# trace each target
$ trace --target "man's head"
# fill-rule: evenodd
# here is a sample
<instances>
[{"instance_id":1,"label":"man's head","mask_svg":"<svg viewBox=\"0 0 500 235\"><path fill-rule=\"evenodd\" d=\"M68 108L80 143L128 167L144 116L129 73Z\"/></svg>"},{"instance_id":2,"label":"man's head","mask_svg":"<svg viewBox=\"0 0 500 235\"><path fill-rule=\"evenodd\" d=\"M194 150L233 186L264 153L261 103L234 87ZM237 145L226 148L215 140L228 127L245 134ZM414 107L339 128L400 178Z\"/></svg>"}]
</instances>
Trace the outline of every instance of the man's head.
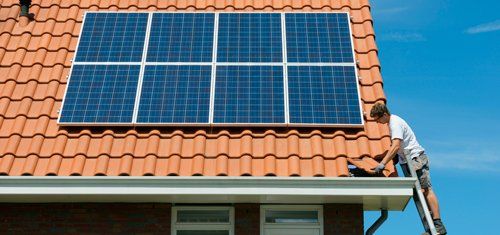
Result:
<instances>
[{"instance_id":1,"label":"man's head","mask_svg":"<svg viewBox=\"0 0 500 235\"><path fill-rule=\"evenodd\" d=\"M375 119L376 122L384 124L388 123L390 119L390 113L388 109L384 103L378 102L379 103L375 103L370 112L370 116Z\"/></svg>"}]
</instances>

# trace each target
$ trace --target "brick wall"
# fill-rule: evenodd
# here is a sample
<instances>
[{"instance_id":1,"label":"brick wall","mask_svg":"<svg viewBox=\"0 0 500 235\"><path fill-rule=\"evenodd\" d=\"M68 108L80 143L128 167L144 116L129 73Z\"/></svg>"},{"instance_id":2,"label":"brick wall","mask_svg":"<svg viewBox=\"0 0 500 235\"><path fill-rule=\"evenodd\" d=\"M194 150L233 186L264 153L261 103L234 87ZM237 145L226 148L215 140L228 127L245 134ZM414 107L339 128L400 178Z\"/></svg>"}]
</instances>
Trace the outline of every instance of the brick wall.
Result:
<instances>
[{"instance_id":1,"label":"brick wall","mask_svg":"<svg viewBox=\"0 0 500 235\"><path fill-rule=\"evenodd\" d=\"M0 234L114 234L170 234L171 212L171 208L170 204L141 203L64 203L42 204L12 204L0 203Z\"/></svg>"},{"instance_id":2,"label":"brick wall","mask_svg":"<svg viewBox=\"0 0 500 235\"><path fill-rule=\"evenodd\" d=\"M260 204L235 204L235 235L259 235L260 231Z\"/></svg>"},{"instance_id":3,"label":"brick wall","mask_svg":"<svg viewBox=\"0 0 500 235\"><path fill-rule=\"evenodd\" d=\"M0 203L0 234L161 234L170 235L171 204L146 203L68 203L36 204L20 203L16 204L8 203ZM324 215L324 234L353 235L363 235L363 212L362 205L340 204L325 204L323 209ZM260 204L235 204L235 235L258 235L260 231Z\"/></svg>"},{"instance_id":4,"label":"brick wall","mask_svg":"<svg viewBox=\"0 0 500 235\"><path fill-rule=\"evenodd\" d=\"M327 235L331 234L346 235L362 235L364 230L363 226L364 220L363 210L363 206L359 204L325 204L323 208L324 218L324 234Z\"/></svg>"}]
</instances>

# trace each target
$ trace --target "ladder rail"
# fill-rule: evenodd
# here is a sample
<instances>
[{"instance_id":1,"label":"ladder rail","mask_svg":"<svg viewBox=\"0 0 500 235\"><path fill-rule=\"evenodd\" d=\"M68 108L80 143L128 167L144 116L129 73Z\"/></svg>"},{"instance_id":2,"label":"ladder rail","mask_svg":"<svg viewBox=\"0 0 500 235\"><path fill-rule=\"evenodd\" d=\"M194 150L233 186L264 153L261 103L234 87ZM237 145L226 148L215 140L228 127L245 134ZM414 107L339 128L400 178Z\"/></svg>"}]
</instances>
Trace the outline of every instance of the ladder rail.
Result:
<instances>
[{"instance_id":1,"label":"ladder rail","mask_svg":"<svg viewBox=\"0 0 500 235\"><path fill-rule=\"evenodd\" d=\"M423 225L426 231L432 235L437 235L437 231L434 225L432 217L425 197L421 189L422 188L418 179L415 183L413 190L413 198L418 212ZM404 174L407 177L413 177L417 178L417 174L415 170L411 164L411 159L406 159L408 163L400 164Z\"/></svg>"}]
</instances>

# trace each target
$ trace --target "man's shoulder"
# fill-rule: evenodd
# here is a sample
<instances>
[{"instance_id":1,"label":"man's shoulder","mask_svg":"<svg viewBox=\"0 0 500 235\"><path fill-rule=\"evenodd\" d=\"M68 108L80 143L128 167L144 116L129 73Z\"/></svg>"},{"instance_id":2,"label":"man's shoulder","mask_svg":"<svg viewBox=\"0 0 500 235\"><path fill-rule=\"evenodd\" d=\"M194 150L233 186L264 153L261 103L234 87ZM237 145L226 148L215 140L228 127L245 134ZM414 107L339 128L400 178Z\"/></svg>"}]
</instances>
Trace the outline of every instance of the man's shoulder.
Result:
<instances>
[{"instance_id":1,"label":"man's shoulder","mask_svg":"<svg viewBox=\"0 0 500 235\"><path fill-rule=\"evenodd\" d=\"M393 115L395 119L399 122L407 124L407 121L401 117L396 115L391 114L392 117Z\"/></svg>"},{"instance_id":2,"label":"man's shoulder","mask_svg":"<svg viewBox=\"0 0 500 235\"><path fill-rule=\"evenodd\" d=\"M390 115L392 120L393 117L394 119L395 120L403 120L400 116L393 114Z\"/></svg>"},{"instance_id":3,"label":"man's shoulder","mask_svg":"<svg viewBox=\"0 0 500 235\"><path fill-rule=\"evenodd\" d=\"M392 114L391 115L391 116L390 120L391 124L395 124L399 125L404 123L405 121L400 117L396 115Z\"/></svg>"},{"instance_id":4,"label":"man's shoulder","mask_svg":"<svg viewBox=\"0 0 500 235\"><path fill-rule=\"evenodd\" d=\"M405 120L400 117L396 115L391 114L391 117L389 125L391 129L396 129L396 128L400 129L404 129L408 128L408 125Z\"/></svg>"}]
</instances>

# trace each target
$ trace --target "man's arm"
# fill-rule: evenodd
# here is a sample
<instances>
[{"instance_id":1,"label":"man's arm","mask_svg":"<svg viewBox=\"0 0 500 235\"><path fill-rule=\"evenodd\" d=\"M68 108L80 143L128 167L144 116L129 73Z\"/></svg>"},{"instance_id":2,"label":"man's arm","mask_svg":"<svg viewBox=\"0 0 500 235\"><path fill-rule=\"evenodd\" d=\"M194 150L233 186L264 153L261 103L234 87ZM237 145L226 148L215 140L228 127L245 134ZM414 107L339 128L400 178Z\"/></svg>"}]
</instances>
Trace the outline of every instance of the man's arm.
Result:
<instances>
[{"instance_id":1,"label":"man's arm","mask_svg":"<svg viewBox=\"0 0 500 235\"><path fill-rule=\"evenodd\" d=\"M380 163L382 163L385 165L391 160L395 157L400 148L401 144L401 139L393 139L392 142L390 149L387 153L386 155Z\"/></svg>"},{"instance_id":2,"label":"man's arm","mask_svg":"<svg viewBox=\"0 0 500 235\"><path fill-rule=\"evenodd\" d=\"M383 159L377 167L373 168L373 170L377 173L381 172L385 167L386 164L395 157L401 146L401 139L400 139L397 138L392 140L392 143L389 150Z\"/></svg>"}]
</instances>

